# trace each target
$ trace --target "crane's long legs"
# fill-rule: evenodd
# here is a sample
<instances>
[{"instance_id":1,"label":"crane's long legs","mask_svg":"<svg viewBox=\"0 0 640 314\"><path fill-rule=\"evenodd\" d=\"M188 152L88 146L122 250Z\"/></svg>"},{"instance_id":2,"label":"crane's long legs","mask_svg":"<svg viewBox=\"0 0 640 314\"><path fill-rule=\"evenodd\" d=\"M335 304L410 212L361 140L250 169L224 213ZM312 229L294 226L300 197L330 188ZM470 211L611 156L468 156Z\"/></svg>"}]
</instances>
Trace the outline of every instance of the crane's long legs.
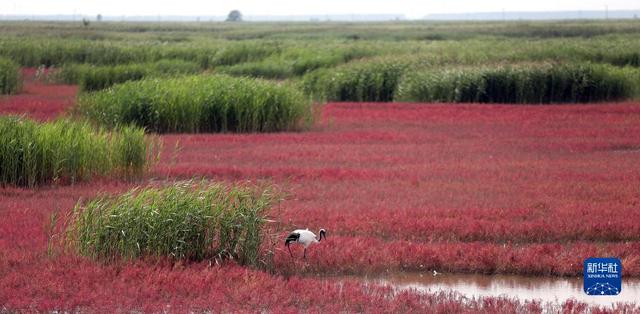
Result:
<instances>
[{"instance_id":1,"label":"crane's long legs","mask_svg":"<svg viewBox=\"0 0 640 314\"><path fill-rule=\"evenodd\" d=\"M291 253L290 245L287 245L289 251L292 258L293 258L292 251Z\"/></svg>"},{"instance_id":2,"label":"crane's long legs","mask_svg":"<svg viewBox=\"0 0 640 314\"><path fill-rule=\"evenodd\" d=\"M305 260L306 258L306 247L304 250L304 255L303 256Z\"/></svg>"}]
</instances>

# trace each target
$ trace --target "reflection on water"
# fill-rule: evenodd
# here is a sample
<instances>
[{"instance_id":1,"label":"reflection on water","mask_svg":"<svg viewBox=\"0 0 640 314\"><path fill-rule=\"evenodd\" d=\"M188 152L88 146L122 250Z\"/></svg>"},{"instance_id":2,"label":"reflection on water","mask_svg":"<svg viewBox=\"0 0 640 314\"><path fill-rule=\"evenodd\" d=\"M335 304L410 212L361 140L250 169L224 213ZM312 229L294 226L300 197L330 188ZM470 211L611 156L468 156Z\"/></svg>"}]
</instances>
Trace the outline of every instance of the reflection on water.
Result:
<instances>
[{"instance_id":1,"label":"reflection on water","mask_svg":"<svg viewBox=\"0 0 640 314\"><path fill-rule=\"evenodd\" d=\"M446 274L439 274L435 277L430 273L399 273L377 278L367 278L365 281L391 285L398 289L414 289L423 292L455 291L469 298L487 297L500 297L517 298L521 300L539 300L543 302L562 302L572 298L578 301L593 305L603 305L607 306L620 302L640 302L640 279L623 279L622 292L616 296L589 296L584 293L582 278L532 277L509 275Z\"/></svg>"}]
</instances>

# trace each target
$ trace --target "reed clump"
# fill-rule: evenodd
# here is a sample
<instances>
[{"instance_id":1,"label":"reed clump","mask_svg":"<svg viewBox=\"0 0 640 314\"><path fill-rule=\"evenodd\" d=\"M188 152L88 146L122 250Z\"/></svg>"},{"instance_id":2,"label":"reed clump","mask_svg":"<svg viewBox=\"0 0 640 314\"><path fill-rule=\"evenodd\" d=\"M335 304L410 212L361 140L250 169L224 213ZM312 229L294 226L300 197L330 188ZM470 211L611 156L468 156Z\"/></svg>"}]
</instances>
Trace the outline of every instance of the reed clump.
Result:
<instances>
[{"instance_id":1,"label":"reed clump","mask_svg":"<svg viewBox=\"0 0 640 314\"><path fill-rule=\"evenodd\" d=\"M0 118L0 184L31 187L49 183L71 183L81 180L86 180L96 176L112 175L127 178L137 177L143 174L154 160L157 146L155 139L144 134L144 130L138 127L125 126L109 131L94 128L90 123L66 120L44 123L39 123L20 117L6 116Z\"/></svg>"},{"instance_id":2,"label":"reed clump","mask_svg":"<svg viewBox=\"0 0 640 314\"><path fill-rule=\"evenodd\" d=\"M163 187L153 187L137 188L118 196L101 195L86 202L79 202L73 211L67 227L66 244L82 255L105 260L138 258L152 256L183 260L197 261L205 259L232 259L244 265L252 265L256 266L260 264L260 250L266 218L266 213L273 201L273 196L269 189L258 189L247 186L229 186L217 183L186 181Z\"/></svg>"},{"instance_id":3,"label":"reed clump","mask_svg":"<svg viewBox=\"0 0 640 314\"><path fill-rule=\"evenodd\" d=\"M369 101L378 102L393 101L399 81L409 64L398 60L384 58L380 60L370 61L358 61L331 69L322 69L308 73L303 78L301 84L304 91L317 99L329 101Z\"/></svg>"},{"instance_id":4,"label":"reed clump","mask_svg":"<svg viewBox=\"0 0 640 314\"><path fill-rule=\"evenodd\" d=\"M92 91L104 89L116 84L128 81L139 80L146 77L157 76L168 76L184 74L194 74L200 71L200 67L197 63L180 60L162 60L158 62L125 64L112 66L98 66L87 64L71 64L63 66L60 71L54 73L54 80L66 83L78 84L81 90L88 91Z\"/></svg>"},{"instance_id":5,"label":"reed clump","mask_svg":"<svg viewBox=\"0 0 640 314\"><path fill-rule=\"evenodd\" d=\"M152 62L165 59L179 59L187 61L197 61L201 67L207 67L211 54L216 51L218 46L215 42L206 44L194 43L176 43L168 44L151 40L147 41L119 39L113 38L109 40L90 40L74 37L55 38L43 37L39 34L33 34L26 36L22 33L14 37L9 36L0 38L0 55L9 58L22 66L33 67L43 66L48 67L60 67L66 64L118 65L123 64ZM55 26L47 25L48 29Z\"/></svg>"},{"instance_id":6,"label":"reed clump","mask_svg":"<svg viewBox=\"0 0 640 314\"><path fill-rule=\"evenodd\" d=\"M634 82L625 69L599 64L582 63L584 64L537 64L521 66L474 67L429 69L408 73L403 79L398 89L397 100L417 102L459 102L532 104L555 103L579 103L622 100L634 96Z\"/></svg>"},{"instance_id":7,"label":"reed clump","mask_svg":"<svg viewBox=\"0 0 640 314\"><path fill-rule=\"evenodd\" d=\"M259 61L238 63L233 65L215 67L217 72L238 76L246 76L276 79L283 79L297 77L317 69L333 67L349 61L353 59L362 57L372 52L368 50L353 48L348 49L341 46L331 45L327 48L313 47L314 48L292 46L285 49L280 53L271 55Z\"/></svg>"},{"instance_id":8,"label":"reed clump","mask_svg":"<svg viewBox=\"0 0 640 314\"><path fill-rule=\"evenodd\" d=\"M282 48L277 43L254 41L249 41L236 44L227 45L225 48L219 50L211 57L210 64L215 66L226 65L232 65L240 63L259 61L273 54L276 54L280 52Z\"/></svg>"},{"instance_id":9,"label":"reed clump","mask_svg":"<svg viewBox=\"0 0 640 314\"><path fill-rule=\"evenodd\" d=\"M0 94L12 94L16 93L20 90L21 84L20 74L20 70L17 64L8 59L4 58L0 58Z\"/></svg>"},{"instance_id":10,"label":"reed clump","mask_svg":"<svg viewBox=\"0 0 640 314\"><path fill-rule=\"evenodd\" d=\"M297 130L306 126L312 120L311 105L307 98L293 87L264 80L249 78L239 78L222 75L199 75L182 77L132 81L116 85L109 89L80 95L76 111L94 121L111 128L121 125L134 124L155 132L184 132L188 133L207 132L267 132Z\"/></svg>"}]
</instances>

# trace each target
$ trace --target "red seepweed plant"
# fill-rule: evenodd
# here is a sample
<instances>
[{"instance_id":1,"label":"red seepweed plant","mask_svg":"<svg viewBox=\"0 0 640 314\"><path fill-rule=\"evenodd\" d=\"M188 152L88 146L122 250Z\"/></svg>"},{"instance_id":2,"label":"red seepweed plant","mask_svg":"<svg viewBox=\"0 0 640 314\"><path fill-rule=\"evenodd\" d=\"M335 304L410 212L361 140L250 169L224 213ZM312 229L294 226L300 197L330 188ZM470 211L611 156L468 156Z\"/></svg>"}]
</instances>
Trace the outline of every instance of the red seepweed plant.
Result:
<instances>
[{"instance_id":1,"label":"red seepweed plant","mask_svg":"<svg viewBox=\"0 0 640 314\"><path fill-rule=\"evenodd\" d=\"M328 275L367 274L404 270L567 276L579 276L584 258L591 256L616 256L622 259L625 277L640 277L640 196L637 183L640 178L640 106L635 103L558 106L455 105L341 103L325 105L322 119L312 131L302 133L165 135L162 158L149 175L159 180L200 177L222 180L269 180L288 195L272 215L277 222L275 233L284 235L295 228L328 228L328 240L310 250L307 262L292 259L278 241L273 249L274 262L267 271L241 267L231 263L175 263L147 260L106 264L50 248L57 235L49 226L53 212L63 218L81 198L91 198L99 192L123 192L134 184L114 181L88 182L73 186L41 187L37 189L1 188L0 196L0 310L17 311L153 312L214 311L329 312L533 312L547 311L583 312L588 306L572 301L551 305L500 298L469 300L459 295L395 291L390 287L364 284L353 279L332 280ZM12 111L49 119L61 112L64 106L57 102L76 91L41 86L43 105L13 103ZM637 306L627 305L612 310L640 311ZM11 101L29 94L12 96L1 101Z\"/></svg>"}]
</instances>

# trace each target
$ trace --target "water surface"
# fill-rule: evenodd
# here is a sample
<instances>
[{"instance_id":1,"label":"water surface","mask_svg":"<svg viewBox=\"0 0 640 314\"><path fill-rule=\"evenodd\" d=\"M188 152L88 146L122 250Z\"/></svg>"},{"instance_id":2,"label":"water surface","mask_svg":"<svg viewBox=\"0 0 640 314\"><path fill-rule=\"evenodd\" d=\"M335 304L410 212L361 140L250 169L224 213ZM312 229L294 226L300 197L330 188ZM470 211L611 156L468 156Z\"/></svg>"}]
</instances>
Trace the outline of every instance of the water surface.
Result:
<instances>
[{"instance_id":1,"label":"water surface","mask_svg":"<svg viewBox=\"0 0 640 314\"><path fill-rule=\"evenodd\" d=\"M630 303L640 303L640 279L623 278L622 291L618 296L589 296L584 293L582 278L534 277L511 275L447 274L439 274L434 276L430 273L410 273L402 272L375 278L365 277L364 281L390 285L399 290L414 289L420 292L426 292L455 291L469 298L488 297L501 297L516 298L520 300L538 300L544 302L563 302L568 299L572 299L592 305L609 306L617 302Z\"/></svg>"}]
</instances>

